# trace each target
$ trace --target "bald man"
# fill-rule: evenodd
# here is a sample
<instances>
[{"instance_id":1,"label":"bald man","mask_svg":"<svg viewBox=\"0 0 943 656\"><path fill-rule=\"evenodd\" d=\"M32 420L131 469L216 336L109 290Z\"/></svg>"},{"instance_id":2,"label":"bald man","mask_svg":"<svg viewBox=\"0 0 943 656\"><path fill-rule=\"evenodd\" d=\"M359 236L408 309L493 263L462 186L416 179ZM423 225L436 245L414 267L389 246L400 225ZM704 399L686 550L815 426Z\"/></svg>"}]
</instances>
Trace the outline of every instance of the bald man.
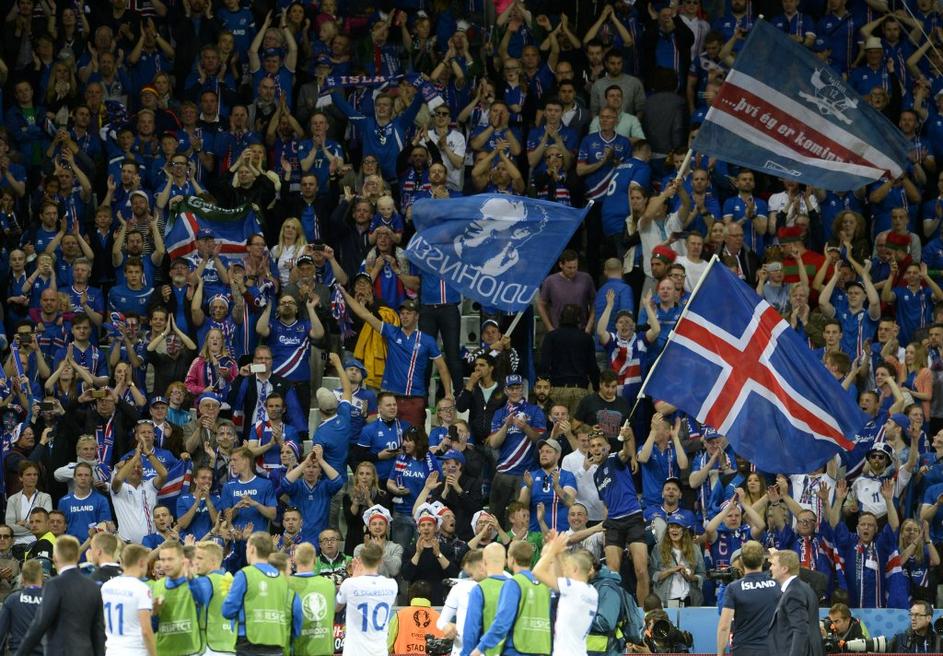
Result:
<instances>
[{"instance_id":1,"label":"bald man","mask_svg":"<svg viewBox=\"0 0 943 656\"><path fill-rule=\"evenodd\" d=\"M505 547L496 541L484 547L483 558L486 577L477 584L469 593L468 604L462 636L462 645L461 656L468 656L475 647L483 634L488 630L489 626L485 625L486 617L489 625L496 614L499 594L505 580L509 578L509 574L505 571L506 555Z\"/></svg>"}]
</instances>

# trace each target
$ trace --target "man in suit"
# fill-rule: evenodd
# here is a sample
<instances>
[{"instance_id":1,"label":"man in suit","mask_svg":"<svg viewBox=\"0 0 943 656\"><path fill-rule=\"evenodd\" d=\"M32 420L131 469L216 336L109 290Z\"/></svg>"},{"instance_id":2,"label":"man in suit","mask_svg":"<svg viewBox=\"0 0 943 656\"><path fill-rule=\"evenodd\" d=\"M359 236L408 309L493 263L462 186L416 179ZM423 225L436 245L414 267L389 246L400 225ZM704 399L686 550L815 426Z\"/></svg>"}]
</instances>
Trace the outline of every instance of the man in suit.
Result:
<instances>
[{"instance_id":1,"label":"man in suit","mask_svg":"<svg viewBox=\"0 0 943 656\"><path fill-rule=\"evenodd\" d=\"M771 565L770 572L777 583L781 585L782 593L779 603L774 613L769 635L770 652L787 656L824 656L824 647L818 625L818 604L816 596L811 587L799 578L799 555L791 551L771 551L770 561Z\"/></svg>"},{"instance_id":2,"label":"man in suit","mask_svg":"<svg viewBox=\"0 0 943 656\"><path fill-rule=\"evenodd\" d=\"M105 652L105 634L103 606L99 586L83 575L77 567L80 554L80 544L73 536L62 536L57 541L54 550L54 561L59 574L47 582L44 588L42 603L15 656L27 656L45 638L45 655L56 656L68 653L72 656L103 656Z\"/></svg>"},{"instance_id":3,"label":"man in suit","mask_svg":"<svg viewBox=\"0 0 943 656\"><path fill-rule=\"evenodd\" d=\"M285 399L285 421L300 432L307 434L307 418L306 409L302 409L296 393L290 382L272 373L272 352L268 346L259 345L254 350L252 363L239 368L239 379L232 387L229 398L229 403L236 417L242 417L241 433L243 442L249 439L250 431L257 422L266 420L265 401L270 394L277 392ZM252 372L252 367L264 367L264 371Z\"/></svg>"}]
</instances>

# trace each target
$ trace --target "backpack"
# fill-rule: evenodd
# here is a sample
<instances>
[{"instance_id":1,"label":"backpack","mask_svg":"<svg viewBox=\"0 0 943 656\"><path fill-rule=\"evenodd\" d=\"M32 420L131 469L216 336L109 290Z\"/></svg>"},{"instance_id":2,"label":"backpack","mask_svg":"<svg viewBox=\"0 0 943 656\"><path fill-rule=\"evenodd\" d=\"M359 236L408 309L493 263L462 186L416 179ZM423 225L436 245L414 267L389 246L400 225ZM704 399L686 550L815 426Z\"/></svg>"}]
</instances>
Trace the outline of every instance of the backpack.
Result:
<instances>
[{"instance_id":1,"label":"backpack","mask_svg":"<svg viewBox=\"0 0 943 656\"><path fill-rule=\"evenodd\" d=\"M606 578L595 580L592 585L599 593L604 589L612 590L618 595L620 602L619 614L616 624L616 630L610 637L607 654L623 654L626 642L632 642L639 645L642 639L643 621L642 616L634 599L619 582Z\"/></svg>"}]
</instances>

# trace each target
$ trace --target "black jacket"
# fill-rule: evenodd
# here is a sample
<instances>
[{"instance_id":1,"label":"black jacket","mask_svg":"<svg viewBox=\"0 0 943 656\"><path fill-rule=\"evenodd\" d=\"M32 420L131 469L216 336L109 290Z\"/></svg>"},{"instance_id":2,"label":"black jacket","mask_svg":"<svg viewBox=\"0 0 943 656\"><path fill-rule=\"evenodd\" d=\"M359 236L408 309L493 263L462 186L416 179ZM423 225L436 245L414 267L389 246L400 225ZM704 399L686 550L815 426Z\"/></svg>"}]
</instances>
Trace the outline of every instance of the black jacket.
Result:
<instances>
[{"instance_id":1,"label":"black jacket","mask_svg":"<svg viewBox=\"0 0 943 656\"><path fill-rule=\"evenodd\" d=\"M500 383L487 402L479 385L475 385L472 391L468 391L464 386L455 398L456 408L459 412L469 411L468 422L470 431L474 439L474 443L478 445L484 445L485 440L491 433L491 423L495 412L506 403L506 397Z\"/></svg>"},{"instance_id":2,"label":"black jacket","mask_svg":"<svg viewBox=\"0 0 943 656\"><path fill-rule=\"evenodd\" d=\"M810 586L797 577L790 581L775 610L769 634L770 653L786 656L824 656L824 646L819 629L818 606L816 595Z\"/></svg>"},{"instance_id":3,"label":"black jacket","mask_svg":"<svg viewBox=\"0 0 943 656\"><path fill-rule=\"evenodd\" d=\"M75 446L80 435L87 434L96 435L96 430L107 421L98 414L93 404L82 404L76 401L65 408L66 413L57 425L57 434L50 457L50 466L54 470L75 460ZM116 406L112 431L114 441L111 460L108 464L113 466L128 452L131 441L131 434L139 418L138 411L124 401L119 401Z\"/></svg>"},{"instance_id":4,"label":"black jacket","mask_svg":"<svg viewBox=\"0 0 943 656\"><path fill-rule=\"evenodd\" d=\"M941 644L941 637L935 633L932 624L929 628L927 636L921 637L910 630L897 634L890 645L888 651L900 653L922 653L926 654L939 653L943 650L943 644Z\"/></svg>"},{"instance_id":5,"label":"black jacket","mask_svg":"<svg viewBox=\"0 0 943 656\"><path fill-rule=\"evenodd\" d=\"M78 568L74 567L50 579L45 585L41 606L15 656L27 656L38 646L45 636L45 654L50 655L89 656L104 656L105 646L105 632L102 599L98 585L83 575Z\"/></svg>"}]
</instances>

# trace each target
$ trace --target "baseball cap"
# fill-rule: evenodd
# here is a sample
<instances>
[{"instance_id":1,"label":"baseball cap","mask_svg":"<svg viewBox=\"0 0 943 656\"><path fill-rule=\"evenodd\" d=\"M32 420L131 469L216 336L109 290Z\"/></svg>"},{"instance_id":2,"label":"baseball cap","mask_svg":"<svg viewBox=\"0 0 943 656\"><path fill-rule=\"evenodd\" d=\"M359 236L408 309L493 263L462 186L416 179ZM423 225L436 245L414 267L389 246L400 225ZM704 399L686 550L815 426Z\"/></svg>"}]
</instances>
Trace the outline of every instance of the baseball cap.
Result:
<instances>
[{"instance_id":1,"label":"baseball cap","mask_svg":"<svg viewBox=\"0 0 943 656\"><path fill-rule=\"evenodd\" d=\"M215 235L212 229L205 227L201 227L197 234L197 239L214 239Z\"/></svg>"},{"instance_id":2,"label":"baseball cap","mask_svg":"<svg viewBox=\"0 0 943 656\"><path fill-rule=\"evenodd\" d=\"M488 319L481 323L481 330L483 331L487 326L491 325L499 329L500 327L497 321L493 319Z\"/></svg>"},{"instance_id":3,"label":"baseball cap","mask_svg":"<svg viewBox=\"0 0 943 656\"><path fill-rule=\"evenodd\" d=\"M523 385L523 379L521 375L517 374L511 374L506 377L505 382L505 387L516 386Z\"/></svg>"},{"instance_id":4,"label":"baseball cap","mask_svg":"<svg viewBox=\"0 0 943 656\"><path fill-rule=\"evenodd\" d=\"M794 226L780 228L778 232L778 236L780 243L792 243L801 241L802 235L802 231L800 227Z\"/></svg>"},{"instance_id":5,"label":"baseball cap","mask_svg":"<svg viewBox=\"0 0 943 656\"><path fill-rule=\"evenodd\" d=\"M539 441L538 443L538 447L545 445L549 446L558 453L562 453L562 448L560 444L556 439L552 438L547 438Z\"/></svg>"},{"instance_id":6,"label":"baseball cap","mask_svg":"<svg viewBox=\"0 0 943 656\"><path fill-rule=\"evenodd\" d=\"M302 255L295 261L295 265L298 266L304 264L314 264L313 258L309 255Z\"/></svg>"},{"instance_id":7,"label":"baseball cap","mask_svg":"<svg viewBox=\"0 0 943 656\"><path fill-rule=\"evenodd\" d=\"M364 364L360 360L350 357L343 360L343 366L345 369L350 368L356 368L361 371L361 373L365 378L367 375L367 371Z\"/></svg>"},{"instance_id":8,"label":"baseball cap","mask_svg":"<svg viewBox=\"0 0 943 656\"><path fill-rule=\"evenodd\" d=\"M868 452L868 456L876 452L881 453L887 457L889 462L893 460L894 454L893 447L886 442L876 442L873 446Z\"/></svg>"},{"instance_id":9,"label":"baseball cap","mask_svg":"<svg viewBox=\"0 0 943 656\"><path fill-rule=\"evenodd\" d=\"M909 428L911 423L909 417L902 413L894 413L888 418L892 421L897 424L900 428L905 429Z\"/></svg>"},{"instance_id":10,"label":"baseball cap","mask_svg":"<svg viewBox=\"0 0 943 656\"><path fill-rule=\"evenodd\" d=\"M466 461L464 455L459 451L454 449L450 449L443 454L440 458L441 461L454 460L464 465Z\"/></svg>"},{"instance_id":11,"label":"baseball cap","mask_svg":"<svg viewBox=\"0 0 943 656\"><path fill-rule=\"evenodd\" d=\"M413 299L406 298L399 305L399 310L401 311L405 309L415 312L419 312L419 307L417 302Z\"/></svg>"},{"instance_id":12,"label":"baseball cap","mask_svg":"<svg viewBox=\"0 0 943 656\"><path fill-rule=\"evenodd\" d=\"M323 411L331 411L337 408L338 402L334 393L326 388L322 387L316 391L316 397L319 409Z\"/></svg>"},{"instance_id":13,"label":"baseball cap","mask_svg":"<svg viewBox=\"0 0 943 656\"><path fill-rule=\"evenodd\" d=\"M158 404L162 404L169 405L167 398L161 395L155 395L150 401L149 406L153 406Z\"/></svg>"},{"instance_id":14,"label":"baseball cap","mask_svg":"<svg viewBox=\"0 0 943 656\"><path fill-rule=\"evenodd\" d=\"M658 245L652 251L652 258L657 258L666 263L673 263L678 255L670 248L663 245Z\"/></svg>"}]
</instances>

